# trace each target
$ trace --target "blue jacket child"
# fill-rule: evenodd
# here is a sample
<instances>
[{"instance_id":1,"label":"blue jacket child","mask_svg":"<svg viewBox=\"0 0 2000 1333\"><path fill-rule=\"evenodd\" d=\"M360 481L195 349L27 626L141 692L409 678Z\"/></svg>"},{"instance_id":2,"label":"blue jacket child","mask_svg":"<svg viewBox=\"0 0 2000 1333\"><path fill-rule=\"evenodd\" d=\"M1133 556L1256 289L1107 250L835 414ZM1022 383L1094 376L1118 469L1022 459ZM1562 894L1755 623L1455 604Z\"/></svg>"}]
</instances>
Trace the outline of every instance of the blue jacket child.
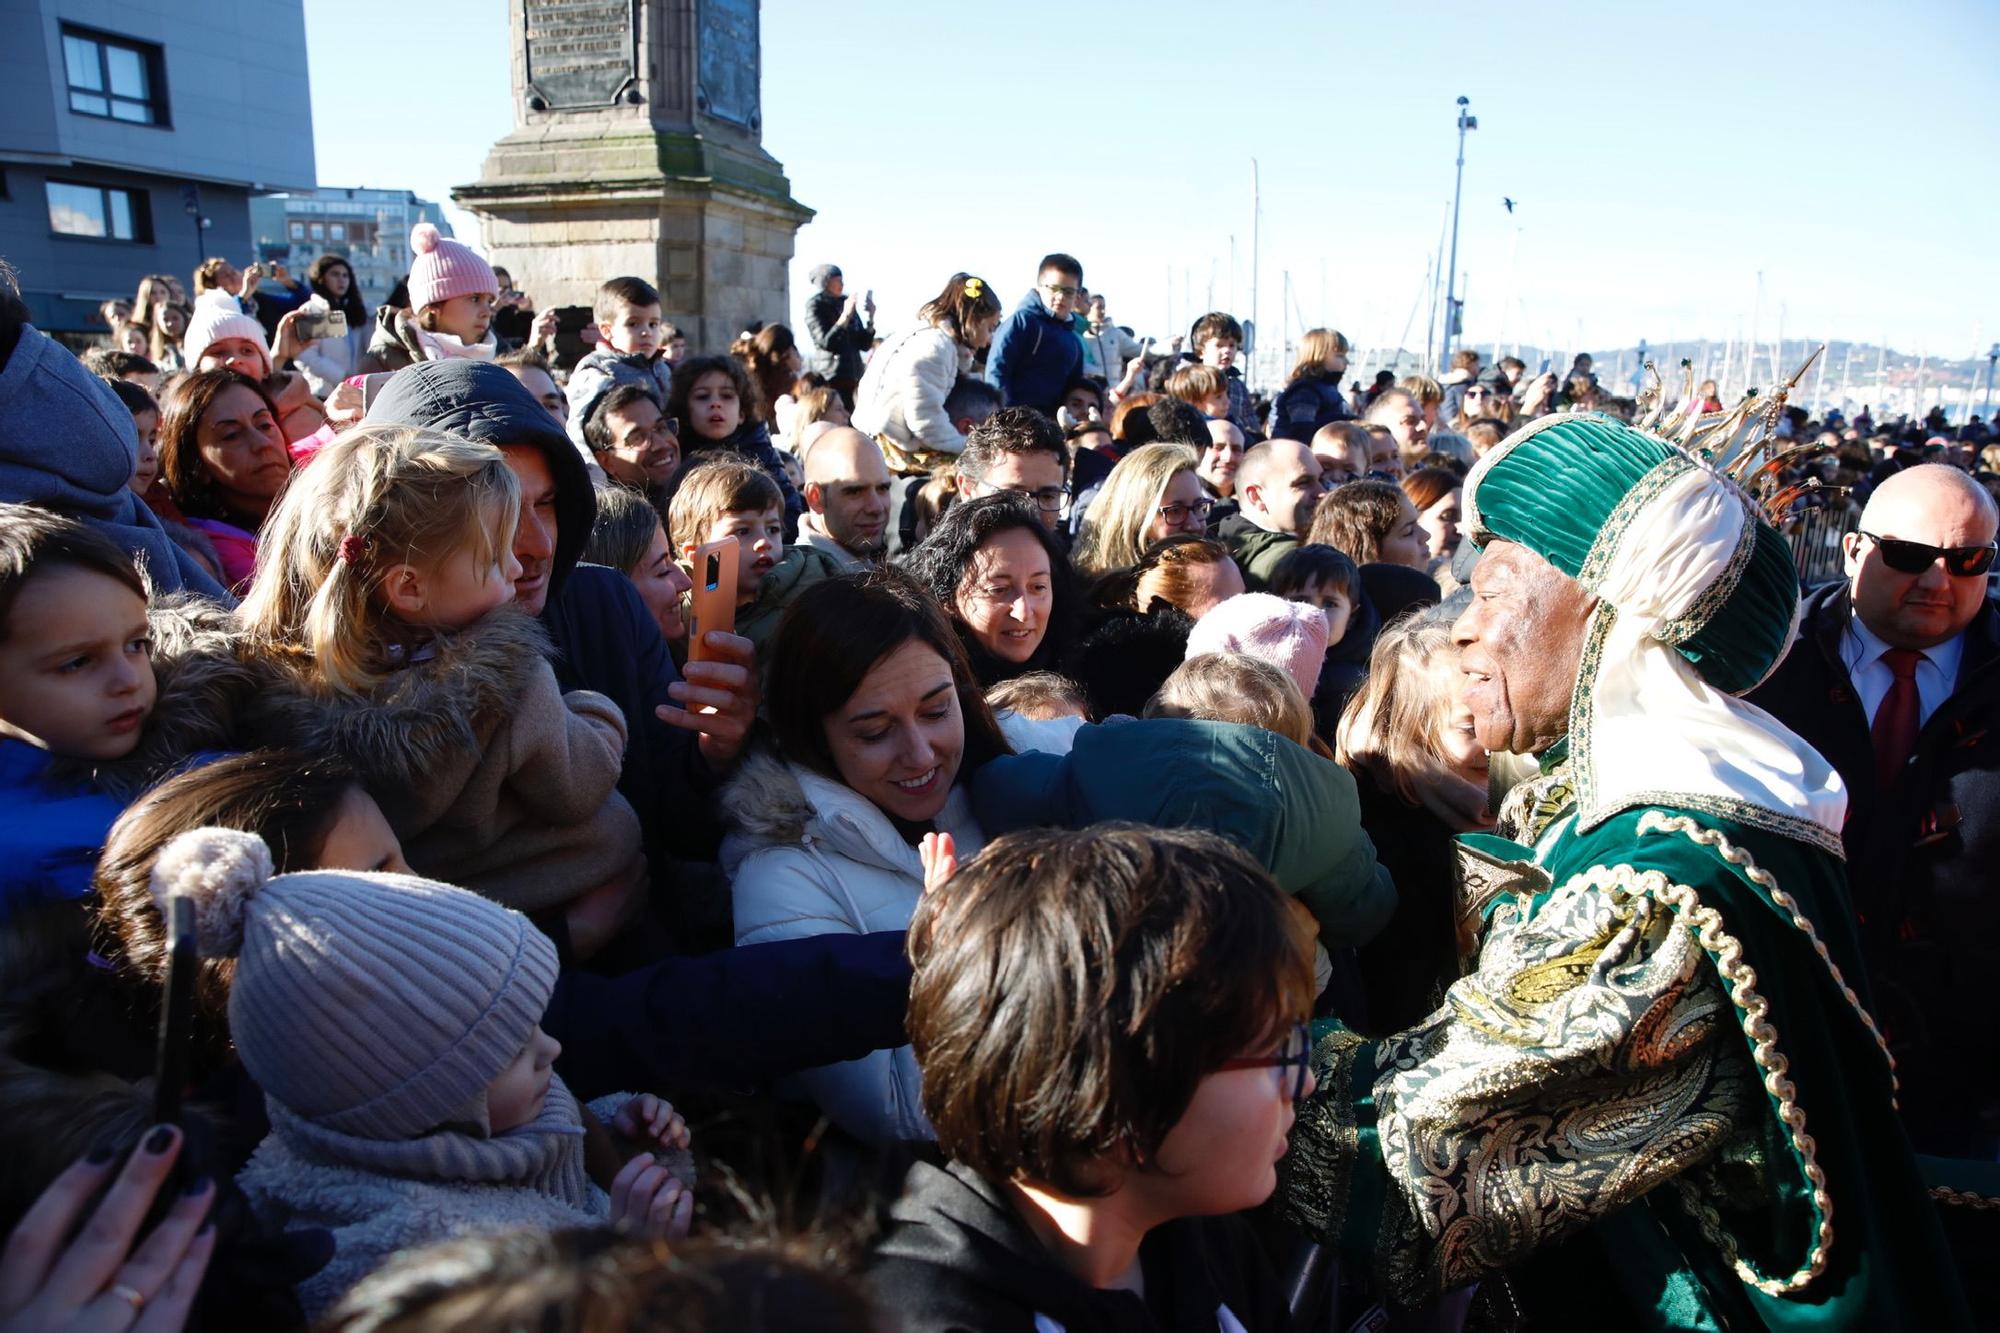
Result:
<instances>
[{"instance_id":1,"label":"blue jacket child","mask_svg":"<svg viewBox=\"0 0 2000 1333\"><path fill-rule=\"evenodd\" d=\"M987 363L987 379L1002 391L1003 406L1029 406L1053 417L1060 404L1064 387L1083 372L1083 345L1068 323L1051 314L1039 291L1031 290L995 333Z\"/></svg>"}]
</instances>

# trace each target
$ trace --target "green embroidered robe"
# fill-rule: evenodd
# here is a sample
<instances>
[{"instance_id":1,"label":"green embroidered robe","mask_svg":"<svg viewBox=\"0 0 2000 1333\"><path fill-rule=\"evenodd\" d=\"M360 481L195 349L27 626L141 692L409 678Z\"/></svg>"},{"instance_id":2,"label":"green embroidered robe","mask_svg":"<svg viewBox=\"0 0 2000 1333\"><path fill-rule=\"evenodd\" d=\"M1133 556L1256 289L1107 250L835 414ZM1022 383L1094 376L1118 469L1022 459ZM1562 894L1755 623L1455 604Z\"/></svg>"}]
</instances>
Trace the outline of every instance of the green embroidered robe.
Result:
<instances>
[{"instance_id":1,"label":"green embroidered robe","mask_svg":"<svg viewBox=\"0 0 2000 1333\"><path fill-rule=\"evenodd\" d=\"M1893 1110L1889 1062L1857 993L1860 968L1839 860L1823 847L1710 814L1679 809L1633 808L1579 833L1558 769L1523 790L1522 844L1478 835L1463 840L1470 877L1496 892L1476 968L1449 990L1444 1006L1418 1027L1373 1043L1335 1026L1315 1049L1316 1093L1303 1105L1280 1176L1279 1207L1296 1224L1374 1270L1392 1304L1417 1307L1452 1287L1500 1272L1538 1328L1955 1330L1971 1326L1931 1200Z\"/></svg>"}]
</instances>

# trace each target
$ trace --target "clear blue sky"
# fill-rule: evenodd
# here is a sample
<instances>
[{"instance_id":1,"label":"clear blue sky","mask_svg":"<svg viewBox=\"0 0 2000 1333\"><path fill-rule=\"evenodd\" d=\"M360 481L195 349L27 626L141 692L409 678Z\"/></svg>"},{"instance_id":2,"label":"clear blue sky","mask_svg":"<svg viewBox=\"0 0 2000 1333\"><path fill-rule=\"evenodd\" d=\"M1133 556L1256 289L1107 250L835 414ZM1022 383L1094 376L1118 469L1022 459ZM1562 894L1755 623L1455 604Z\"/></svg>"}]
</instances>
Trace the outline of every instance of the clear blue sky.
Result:
<instances>
[{"instance_id":1,"label":"clear blue sky","mask_svg":"<svg viewBox=\"0 0 2000 1333\"><path fill-rule=\"evenodd\" d=\"M2000 271L1992 243L2000 217L2000 6L1985 0L1691 2L1679 6L1439 4L1413 14L1320 2L1085 4L1022 0L1005 5L767 0L763 6L765 144L818 217L799 234L793 302L812 263L841 263L852 287L874 289L885 327L895 327L957 267L986 275L1010 300L1032 283L1034 260L1051 248L1076 254L1120 321L1162 336L1214 300L1247 317L1251 307L1251 162L1257 156L1264 180L1259 305L1266 331L1277 332L1284 270L1291 270L1298 323L1337 325L1363 346L1396 341L1417 299L1452 188L1454 96L1468 95L1481 126L1468 140L1459 268L1468 275L1467 338L1605 347L1748 331L1763 271L1762 334L1844 338L1959 359L2000 338ZM476 177L488 146L512 127L503 0L305 0L319 178L325 184L409 188L436 200Z\"/></svg>"}]
</instances>

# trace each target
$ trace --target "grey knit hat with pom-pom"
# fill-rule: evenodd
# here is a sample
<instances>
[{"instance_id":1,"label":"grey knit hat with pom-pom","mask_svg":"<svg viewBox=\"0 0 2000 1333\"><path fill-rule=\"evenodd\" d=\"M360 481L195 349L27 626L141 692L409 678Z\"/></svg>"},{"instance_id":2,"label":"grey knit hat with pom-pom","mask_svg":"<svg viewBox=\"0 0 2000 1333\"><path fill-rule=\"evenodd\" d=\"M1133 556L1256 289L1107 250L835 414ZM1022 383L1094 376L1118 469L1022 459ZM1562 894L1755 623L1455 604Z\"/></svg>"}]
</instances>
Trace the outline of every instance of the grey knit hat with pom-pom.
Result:
<instances>
[{"instance_id":1,"label":"grey knit hat with pom-pom","mask_svg":"<svg viewBox=\"0 0 2000 1333\"><path fill-rule=\"evenodd\" d=\"M174 895L193 899L201 954L238 959L229 1005L230 1031L245 1067L266 1093L296 1115L332 1130L371 1139L407 1139L471 1114L483 1115L485 1087L521 1053L546 1009L557 972L557 953L548 938L522 915L462 889L410 876L327 870L273 876L269 847L255 834L209 827L181 834L156 859L151 890L162 906Z\"/></svg>"}]
</instances>

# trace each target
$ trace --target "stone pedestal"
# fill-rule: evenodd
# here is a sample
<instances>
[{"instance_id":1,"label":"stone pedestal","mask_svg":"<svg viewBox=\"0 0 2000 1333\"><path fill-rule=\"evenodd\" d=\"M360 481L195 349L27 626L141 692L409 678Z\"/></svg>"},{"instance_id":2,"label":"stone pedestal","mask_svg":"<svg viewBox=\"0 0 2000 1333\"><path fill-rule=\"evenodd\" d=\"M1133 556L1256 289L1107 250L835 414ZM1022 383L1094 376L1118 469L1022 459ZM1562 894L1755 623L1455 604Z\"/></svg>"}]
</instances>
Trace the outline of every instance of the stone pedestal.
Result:
<instances>
[{"instance_id":1,"label":"stone pedestal","mask_svg":"<svg viewBox=\"0 0 2000 1333\"><path fill-rule=\"evenodd\" d=\"M664 312L699 350L721 351L747 322L788 319L788 269L796 232L814 213L793 200L782 168L761 146L758 0L509 0L516 128L491 150L478 181L452 191L455 202L482 217L488 255L542 306L590 304L601 281L624 274L644 277L661 289Z\"/></svg>"}]
</instances>

